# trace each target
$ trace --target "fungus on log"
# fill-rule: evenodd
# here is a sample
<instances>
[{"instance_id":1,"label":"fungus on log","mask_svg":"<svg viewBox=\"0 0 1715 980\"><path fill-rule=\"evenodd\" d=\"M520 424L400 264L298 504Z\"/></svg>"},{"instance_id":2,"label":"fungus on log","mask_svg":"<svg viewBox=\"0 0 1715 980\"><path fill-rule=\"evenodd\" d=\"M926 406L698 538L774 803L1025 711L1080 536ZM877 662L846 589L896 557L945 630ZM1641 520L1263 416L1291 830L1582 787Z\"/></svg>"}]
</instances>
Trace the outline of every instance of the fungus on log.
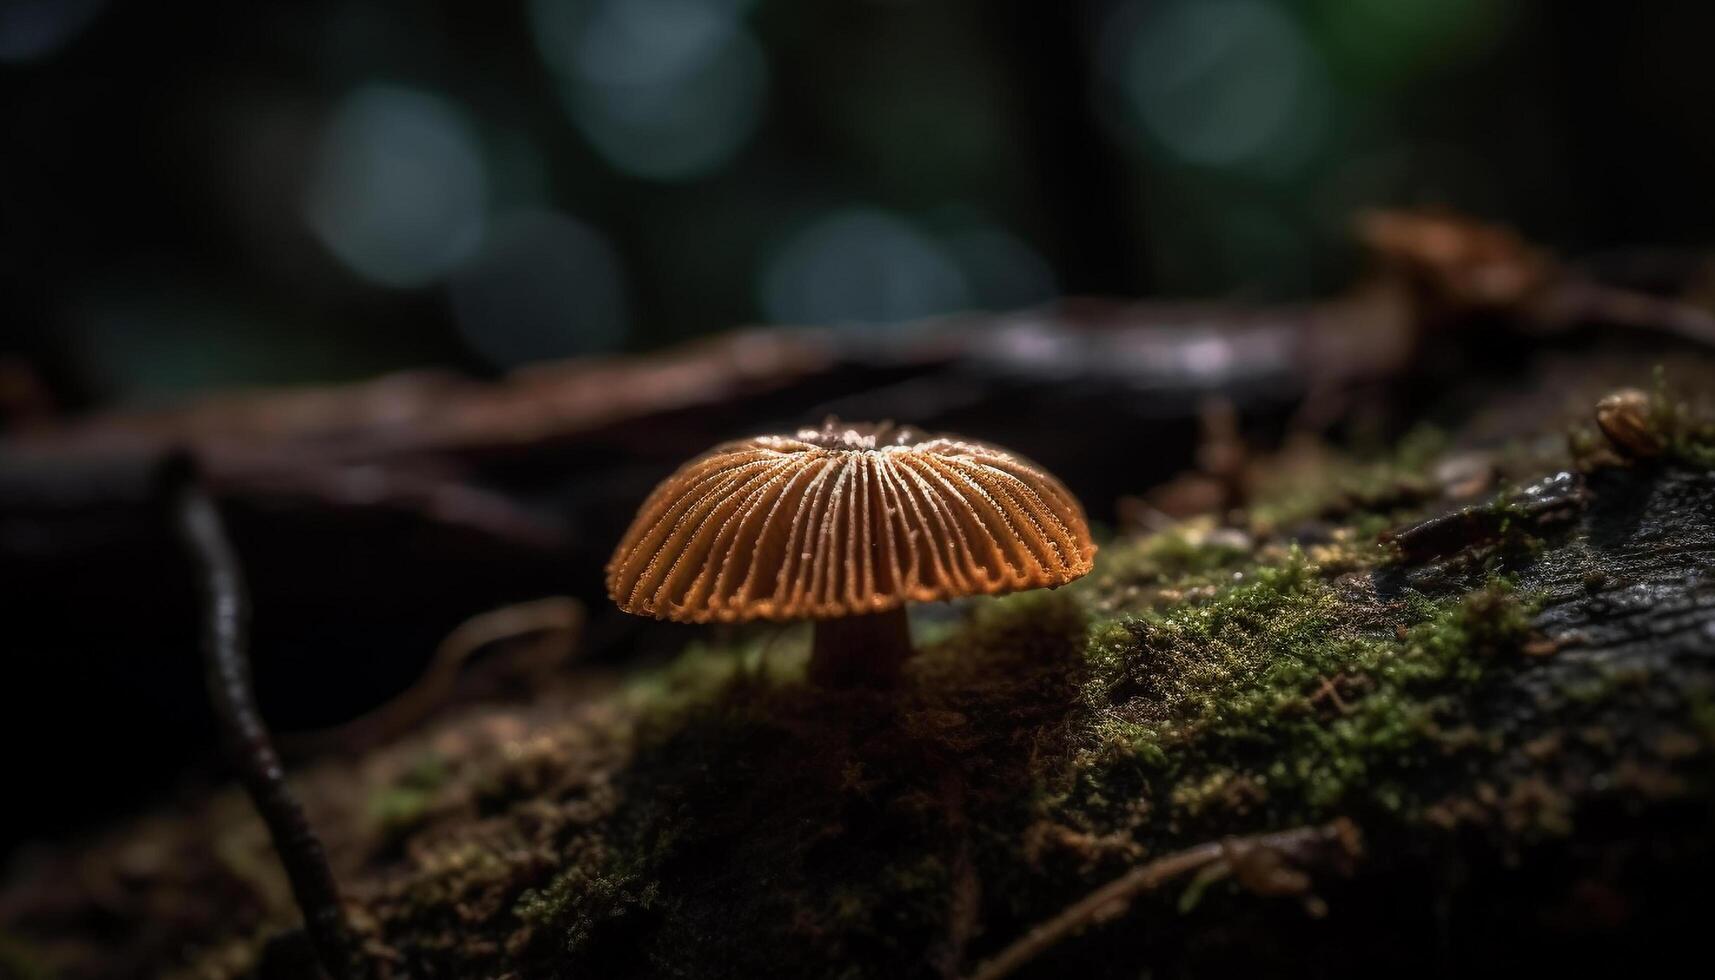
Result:
<instances>
[{"instance_id":1,"label":"fungus on log","mask_svg":"<svg viewBox=\"0 0 1715 980\"><path fill-rule=\"evenodd\" d=\"M643 505L608 566L608 593L626 612L688 622L815 619L816 625L810 669L812 681L829 686L888 685L912 651L904 604L1059 586L1087 574L1096 551L1081 506L1060 482L1037 466L995 445L893 425L844 424L831 420L791 436L762 436L723 444L683 466L659 486Z\"/></svg>"}]
</instances>

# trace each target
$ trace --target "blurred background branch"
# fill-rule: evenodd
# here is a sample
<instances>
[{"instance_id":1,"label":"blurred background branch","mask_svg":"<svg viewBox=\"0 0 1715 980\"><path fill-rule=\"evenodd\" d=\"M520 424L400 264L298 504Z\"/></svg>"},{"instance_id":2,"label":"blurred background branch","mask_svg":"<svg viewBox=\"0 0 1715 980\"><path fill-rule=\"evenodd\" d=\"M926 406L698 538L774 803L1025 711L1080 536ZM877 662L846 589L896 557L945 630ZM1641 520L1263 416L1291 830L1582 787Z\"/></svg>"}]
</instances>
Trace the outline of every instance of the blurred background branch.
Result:
<instances>
[{"instance_id":1,"label":"blurred background branch","mask_svg":"<svg viewBox=\"0 0 1715 980\"><path fill-rule=\"evenodd\" d=\"M0 7L0 118L13 138L0 163L0 353L36 366L35 381L5 371L8 408L167 396L210 385L346 380L402 367L442 366L484 374L557 357L644 350L741 323L894 324L965 309L1011 310L1071 292L1295 301L1328 292L1353 276L1348 220L1361 206L1436 203L1511 222L1578 255L1639 243L1694 250L1715 215L1702 186L1715 163L1715 137L1682 107L1708 103L1715 85L1698 67L1715 12L1692 2L1574 12L1546 0L1090 0L1059 4L855 0L816 7L762 0L538 0L501 4L348 0L232 5L195 0L146 5L90 0L10 0Z\"/></svg>"}]
</instances>

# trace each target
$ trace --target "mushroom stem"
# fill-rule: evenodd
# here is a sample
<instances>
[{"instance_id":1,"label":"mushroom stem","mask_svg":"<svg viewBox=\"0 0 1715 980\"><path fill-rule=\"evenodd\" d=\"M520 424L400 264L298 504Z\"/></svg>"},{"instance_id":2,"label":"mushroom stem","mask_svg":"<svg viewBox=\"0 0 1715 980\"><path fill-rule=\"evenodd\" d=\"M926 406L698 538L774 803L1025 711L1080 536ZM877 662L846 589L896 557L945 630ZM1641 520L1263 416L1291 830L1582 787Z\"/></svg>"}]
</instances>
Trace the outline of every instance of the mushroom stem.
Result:
<instances>
[{"instance_id":1,"label":"mushroom stem","mask_svg":"<svg viewBox=\"0 0 1715 980\"><path fill-rule=\"evenodd\" d=\"M195 564L204 617L203 649L207 686L223 743L244 787L268 829L298 904L304 914L306 931L320 964L336 980L363 980L371 972L349 923L323 846L285 780L283 768L256 703L252 687L248 645L249 603L238 560L213 501L198 480L192 465L185 460L173 474L177 528Z\"/></svg>"},{"instance_id":2,"label":"mushroom stem","mask_svg":"<svg viewBox=\"0 0 1715 980\"><path fill-rule=\"evenodd\" d=\"M879 613L817 620L814 626L809 678L816 685L829 688L889 688L897 683L903 663L914 654L907 615L903 607Z\"/></svg>"}]
</instances>

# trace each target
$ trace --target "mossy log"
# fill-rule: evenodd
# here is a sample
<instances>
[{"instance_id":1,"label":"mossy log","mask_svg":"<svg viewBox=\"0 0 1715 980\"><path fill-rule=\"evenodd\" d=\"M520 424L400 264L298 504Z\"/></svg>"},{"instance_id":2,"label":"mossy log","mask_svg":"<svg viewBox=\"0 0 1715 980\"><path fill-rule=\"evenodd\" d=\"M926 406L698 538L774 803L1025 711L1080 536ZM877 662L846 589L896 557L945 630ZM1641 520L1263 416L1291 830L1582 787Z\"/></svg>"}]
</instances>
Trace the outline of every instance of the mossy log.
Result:
<instances>
[{"instance_id":1,"label":"mossy log","mask_svg":"<svg viewBox=\"0 0 1715 980\"><path fill-rule=\"evenodd\" d=\"M1649 459L1520 453L1489 492L1432 478L1437 451L1372 467L1321 459L1317 486L1254 499L1248 512L1109 542L1090 578L1060 590L969 603L916 622L921 649L894 690L833 690L804 682L808 631L714 632L676 658L604 682L576 673L529 705L472 709L359 759L324 761L298 780L382 977L962 977L1015 969L1018 976L1434 975L1625 965L1700 953L1715 851L1715 493L1707 431L1678 426ZM244 803L229 793L190 799L79 848L37 856L0 893L0 973L61 976L313 976L277 866ZM1014 943L1057 916L1064 927L1021 951Z\"/></svg>"}]
</instances>

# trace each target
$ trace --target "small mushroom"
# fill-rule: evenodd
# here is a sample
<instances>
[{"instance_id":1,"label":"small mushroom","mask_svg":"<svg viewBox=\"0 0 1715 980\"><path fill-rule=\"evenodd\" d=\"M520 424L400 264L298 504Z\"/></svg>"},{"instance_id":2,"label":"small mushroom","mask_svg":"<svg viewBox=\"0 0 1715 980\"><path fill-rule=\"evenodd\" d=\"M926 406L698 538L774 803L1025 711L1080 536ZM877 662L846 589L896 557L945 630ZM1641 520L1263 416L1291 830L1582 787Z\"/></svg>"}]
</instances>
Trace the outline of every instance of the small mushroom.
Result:
<instances>
[{"instance_id":1,"label":"small mushroom","mask_svg":"<svg viewBox=\"0 0 1715 980\"><path fill-rule=\"evenodd\" d=\"M607 567L608 593L625 612L685 622L815 620L809 677L823 686L888 686L913 652L904 604L1059 586L1089 573L1095 549L1081 506L1060 482L1038 466L994 445L887 424L844 424L831 420L788 436L762 436L726 443L689 462L658 486L642 507Z\"/></svg>"},{"instance_id":2,"label":"small mushroom","mask_svg":"<svg viewBox=\"0 0 1715 980\"><path fill-rule=\"evenodd\" d=\"M1626 458L1641 459L1658 456L1666 447L1653 418L1653 401L1648 393L1634 388L1625 388L1614 392L1601 399L1596 406L1595 415L1599 427L1615 450Z\"/></svg>"}]
</instances>

